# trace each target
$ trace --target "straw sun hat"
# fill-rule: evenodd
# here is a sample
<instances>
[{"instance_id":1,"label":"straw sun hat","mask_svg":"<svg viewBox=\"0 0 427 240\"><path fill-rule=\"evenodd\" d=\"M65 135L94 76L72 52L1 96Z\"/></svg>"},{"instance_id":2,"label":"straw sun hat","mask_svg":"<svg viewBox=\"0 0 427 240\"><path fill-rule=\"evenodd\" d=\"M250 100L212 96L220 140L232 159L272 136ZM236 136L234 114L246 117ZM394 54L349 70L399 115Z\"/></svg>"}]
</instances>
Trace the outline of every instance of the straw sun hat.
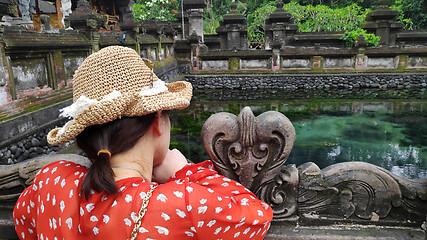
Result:
<instances>
[{"instance_id":1,"label":"straw sun hat","mask_svg":"<svg viewBox=\"0 0 427 240\"><path fill-rule=\"evenodd\" d=\"M106 123L125 116L141 116L162 110L181 109L189 106L192 95L192 87L189 82L181 81L170 83L165 83L159 79L145 63L135 50L126 47L116 46L110 46L102 49L86 58L82 64L76 71L73 77L73 104L61 110L60 116L73 118L61 128L55 128L48 133L47 140L50 144L59 145L67 142L73 139L87 127L93 125Z\"/></svg>"}]
</instances>

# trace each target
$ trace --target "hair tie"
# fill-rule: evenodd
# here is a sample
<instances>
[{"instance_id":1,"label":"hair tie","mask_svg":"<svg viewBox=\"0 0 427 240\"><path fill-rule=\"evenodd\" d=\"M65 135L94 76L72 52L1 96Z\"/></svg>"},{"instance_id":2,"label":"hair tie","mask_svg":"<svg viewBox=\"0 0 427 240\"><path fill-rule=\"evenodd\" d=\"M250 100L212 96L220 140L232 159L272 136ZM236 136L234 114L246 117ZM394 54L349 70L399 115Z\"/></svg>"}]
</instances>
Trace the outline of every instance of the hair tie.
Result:
<instances>
[{"instance_id":1,"label":"hair tie","mask_svg":"<svg viewBox=\"0 0 427 240\"><path fill-rule=\"evenodd\" d=\"M103 149L99 151L98 150L97 156L98 156L102 153L108 154L109 156L109 158L111 158L111 154L108 150L104 149Z\"/></svg>"}]
</instances>

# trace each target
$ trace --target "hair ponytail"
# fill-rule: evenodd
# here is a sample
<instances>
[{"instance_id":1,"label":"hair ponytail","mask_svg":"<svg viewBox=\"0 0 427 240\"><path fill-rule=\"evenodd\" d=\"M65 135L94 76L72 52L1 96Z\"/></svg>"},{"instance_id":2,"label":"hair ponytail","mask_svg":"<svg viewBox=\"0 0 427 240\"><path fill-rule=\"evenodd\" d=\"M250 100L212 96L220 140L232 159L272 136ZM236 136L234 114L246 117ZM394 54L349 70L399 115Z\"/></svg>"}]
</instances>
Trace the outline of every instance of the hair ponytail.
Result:
<instances>
[{"instance_id":1,"label":"hair ponytail","mask_svg":"<svg viewBox=\"0 0 427 240\"><path fill-rule=\"evenodd\" d=\"M105 153L101 153L93 162L87 173L85 178L83 179L82 186L82 191L87 200L90 195L90 191L93 190L97 192L105 191L110 194L114 194L117 193L117 187L115 183L114 177L114 173L111 168L110 159L109 155Z\"/></svg>"},{"instance_id":2,"label":"hair ponytail","mask_svg":"<svg viewBox=\"0 0 427 240\"><path fill-rule=\"evenodd\" d=\"M76 138L77 144L86 154L88 158L92 163L82 183L81 192L87 200L90 195L91 190L98 192L105 191L109 194L113 194L117 193L117 186L115 182L114 175L110 162L110 157L117 153L124 152L132 148L137 142L147 131L151 125L157 113L150 114L139 117L124 117L102 125L95 125L88 127L80 134Z\"/></svg>"}]
</instances>

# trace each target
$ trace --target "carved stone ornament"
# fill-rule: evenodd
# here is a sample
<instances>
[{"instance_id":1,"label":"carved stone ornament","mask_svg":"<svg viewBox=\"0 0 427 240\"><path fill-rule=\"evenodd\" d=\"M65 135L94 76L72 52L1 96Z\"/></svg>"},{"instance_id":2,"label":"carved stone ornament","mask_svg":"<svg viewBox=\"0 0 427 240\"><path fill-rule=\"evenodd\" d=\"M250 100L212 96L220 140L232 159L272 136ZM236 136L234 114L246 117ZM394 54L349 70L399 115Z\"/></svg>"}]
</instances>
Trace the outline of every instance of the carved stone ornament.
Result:
<instances>
[{"instance_id":1,"label":"carved stone ornament","mask_svg":"<svg viewBox=\"0 0 427 240\"><path fill-rule=\"evenodd\" d=\"M299 167L300 177L298 203L298 210L299 214L308 221L313 220L318 222L321 217L325 220L338 221L344 222L377 223L383 225L397 225L420 226L426 218L427 210L427 179L407 179L397 176L382 168L365 162L348 162L335 164L321 170L313 163L308 163L304 164Z\"/></svg>"},{"instance_id":2,"label":"carved stone ornament","mask_svg":"<svg viewBox=\"0 0 427 240\"><path fill-rule=\"evenodd\" d=\"M202 141L205 149L219 173L230 178L238 181L255 193L260 199L270 204L273 210L275 222L297 222L302 225L311 225L345 223L356 223L387 226L397 226L420 227L426 219L427 211L427 179L406 179L399 177L380 167L364 162L348 162L331 165L322 170L315 164L310 162L302 165L297 168L293 165L283 165L293 146L295 138L295 131L291 122L281 113L270 111L262 114L255 118L249 107L245 107L237 117L230 113L221 112L211 116L204 125L202 131Z\"/></svg>"},{"instance_id":3,"label":"carved stone ornament","mask_svg":"<svg viewBox=\"0 0 427 240\"><path fill-rule=\"evenodd\" d=\"M279 112L271 111L263 113L256 118L249 107L245 107L237 117L230 113L223 112L212 115L206 122L203 127L201 136L203 145L208 155L213 162L218 172L227 177L238 181L253 192L260 198L272 206L275 214L275 218L285 218L296 212L296 192L298 180L298 173L295 166L289 166L282 168L293 146L295 139L295 130L289 119Z\"/></svg>"}]
</instances>

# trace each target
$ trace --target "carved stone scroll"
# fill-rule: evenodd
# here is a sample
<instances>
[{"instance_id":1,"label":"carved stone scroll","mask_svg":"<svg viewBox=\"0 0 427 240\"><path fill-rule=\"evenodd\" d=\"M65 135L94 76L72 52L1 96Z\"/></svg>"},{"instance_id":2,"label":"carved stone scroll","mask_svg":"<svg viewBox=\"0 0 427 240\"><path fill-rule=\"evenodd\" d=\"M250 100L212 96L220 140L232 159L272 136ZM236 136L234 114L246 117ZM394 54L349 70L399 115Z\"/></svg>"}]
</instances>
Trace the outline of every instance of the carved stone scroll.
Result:
<instances>
[{"instance_id":1,"label":"carved stone scroll","mask_svg":"<svg viewBox=\"0 0 427 240\"><path fill-rule=\"evenodd\" d=\"M289 119L279 112L271 111L263 113L256 118L249 107L245 107L237 117L232 114L223 112L214 115L209 118L204 125L202 131L202 142L207 153L212 160L218 172L223 175L240 182L273 207L276 218L287 218L296 212L296 193L298 181L298 174L295 166L291 167L282 168L293 146L295 138L295 131L293 126Z\"/></svg>"},{"instance_id":2,"label":"carved stone scroll","mask_svg":"<svg viewBox=\"0 0 427 240\"><path fill-rule=\"evenodd\" d=\"M314 163L307 163L300 166L300 178L298 204L298 210L300 215L308 221L313 220L317 221L321 218L325 220L345 222L378 223L382 225L399 225L420 226L422 222L426 219L427 209L427 179L406 179L399 177L380 167L364 162L348 162L331 165L321 171Z\"/></svg>"}]
</instances>

